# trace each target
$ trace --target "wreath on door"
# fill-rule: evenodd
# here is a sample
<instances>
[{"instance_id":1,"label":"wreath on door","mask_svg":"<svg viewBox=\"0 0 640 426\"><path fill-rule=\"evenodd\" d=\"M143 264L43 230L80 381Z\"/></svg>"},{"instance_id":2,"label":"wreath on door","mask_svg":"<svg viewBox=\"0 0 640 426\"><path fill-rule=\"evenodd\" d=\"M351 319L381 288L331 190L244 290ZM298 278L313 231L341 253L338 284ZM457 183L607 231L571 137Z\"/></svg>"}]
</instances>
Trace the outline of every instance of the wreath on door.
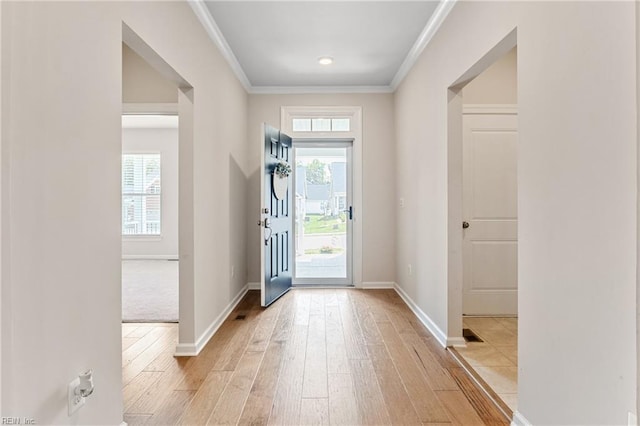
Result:
<instances>
[{"instance_id":1,"label":"wreath on door","mask_svg":"<svg viewBox=\"0 0 640 426\"><path fill-rule=\"evenodd\" d=\"M291 166L286 162L282 161L277 163L274 169L272 176L272 183L273 191L277 199L282 200L286 197L288 189L288 178L292 171Z\"/></svg>"}]
</instances>

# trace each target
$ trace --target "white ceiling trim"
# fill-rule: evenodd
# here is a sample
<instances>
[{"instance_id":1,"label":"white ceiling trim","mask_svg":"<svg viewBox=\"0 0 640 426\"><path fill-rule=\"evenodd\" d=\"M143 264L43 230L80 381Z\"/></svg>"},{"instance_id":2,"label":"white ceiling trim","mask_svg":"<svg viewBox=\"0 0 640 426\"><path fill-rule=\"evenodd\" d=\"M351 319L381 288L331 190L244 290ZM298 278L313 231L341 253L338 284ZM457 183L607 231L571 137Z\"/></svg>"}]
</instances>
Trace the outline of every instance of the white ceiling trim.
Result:
<instances>
[{"instance_id":1,"label":"white ceiling trim","mask_svg":"<svg viewBox=\"0 0 640 426\"><path fill-rule=\"evenodd\" d=\"M436 33L458 0L441 0L436 9L400 67L398 71L391 82L390 86L394 92L414 65L422 52Z\"/></svg>"},{"instance_id":2,"label":"white ceiling trim","mask_svg":"<svg viewBox=\"0 0 640 426\"><path fill-rule=\"evenodd\" d=\"M238 79L245 89L250 93L252 88L251 84L219 28L206 6L204 0L187 0L190 6L212 40L219 49L223 56L227 61Z\"/></svg>"},{"instance_id":3,"label":"white ceiling trim","mask_svg":"<svg viewBox=\"0 0 640 426\"><path fill-rule=\"evenodd\" d=\"M205 0L187 0L190 6L212 40L216 45L247 92L251 94L298 94L321 93L389 93L394 92L413 66L424 49L436 33L458 0L441 0L438 6L409 52L389 86L252 86L234 54L205 4Z\"/></svg>"},{"instance_id":4,"label":"white ceiling trim","mask_svg":"<svg viewBox=\"0 0 640 426\"><path fill-rule=\"evenodd\" d=\"M254 86L248 91L252 94L332 94L355 93L392 93L394 90L389 86Z\"/></svg>"}]
</instances>

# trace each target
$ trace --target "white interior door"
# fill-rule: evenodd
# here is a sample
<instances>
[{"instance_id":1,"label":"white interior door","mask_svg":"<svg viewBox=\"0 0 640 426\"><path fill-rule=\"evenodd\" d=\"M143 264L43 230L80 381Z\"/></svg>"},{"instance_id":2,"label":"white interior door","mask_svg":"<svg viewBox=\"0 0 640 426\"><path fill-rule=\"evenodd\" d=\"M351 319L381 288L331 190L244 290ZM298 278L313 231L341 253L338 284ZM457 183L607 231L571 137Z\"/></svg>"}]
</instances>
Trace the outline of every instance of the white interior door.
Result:
<instances>
[{"instance_id":1,"label":"white interior door","mask_svg":"<svg viewBox=\"0 0 640 426\"><path fill-rule=\"evenodd\" d=\"M517 315L517 114L465 114L463 120L463 314L468 315Z\"/></svg>"}]
</instances>

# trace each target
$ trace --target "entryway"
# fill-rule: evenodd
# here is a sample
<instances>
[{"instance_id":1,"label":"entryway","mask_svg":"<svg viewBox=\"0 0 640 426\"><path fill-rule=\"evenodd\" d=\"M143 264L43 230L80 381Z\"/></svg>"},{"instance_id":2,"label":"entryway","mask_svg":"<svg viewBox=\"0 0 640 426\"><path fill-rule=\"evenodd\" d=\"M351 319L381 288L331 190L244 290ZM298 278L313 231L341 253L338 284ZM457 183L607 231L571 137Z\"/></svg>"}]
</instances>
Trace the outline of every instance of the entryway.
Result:
<instances>
[{"instance_id":1,"label":"entryway","mask_svg":"<svg viewBox=\"0 0 640 426\"><path fill-rule=\"evenodd\" d=\"M260 210L261 284L261 305L267 306L291 289L294 277L297 285L344 286L360 287L362 283L362 221L359 215L362 209L362 108L350 106L339 107L307 106L294 107L284 106L281 110L280 130L264 122L261 137L262 148ZM306 176L294 183L294 177L298 172ZM311 182L306 178L315 172L317 176ZM294 144L298 152L299 163L295 159ZM311 241L304 238L305 232L312 237ZM309 195L309 185L318 185L310 187L313 194ZM294 238L296 224L299 230Z\"/></svg>"}]
</instances>

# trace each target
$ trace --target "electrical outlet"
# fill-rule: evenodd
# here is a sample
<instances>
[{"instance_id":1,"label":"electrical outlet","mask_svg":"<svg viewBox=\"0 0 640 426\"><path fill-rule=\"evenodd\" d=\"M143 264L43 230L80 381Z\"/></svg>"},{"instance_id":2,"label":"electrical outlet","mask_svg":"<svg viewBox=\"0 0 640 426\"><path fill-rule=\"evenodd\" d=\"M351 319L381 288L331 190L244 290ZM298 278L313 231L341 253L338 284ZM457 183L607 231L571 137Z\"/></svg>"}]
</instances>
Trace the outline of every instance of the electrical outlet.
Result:
<instances>
[{"instance_id":1,"label":"electrical outlet","mask_svg":"<svg viewBox=\"0 0 640 426\"><path fill-rule=\"evenodd\" d=\"M404 198L400 198L399 201L400 208L404 208L405 206L405 200Z\"/></svg>"},{"instance_id":2,"label":"electrical outlet","mask_svg":"<svg viewBox=\"0 0 640 426\"><path fill-rule=\"evenodd\" d=\"M411 276L412 276L412 265L410 264L409 263L407 268L408 270L408 275Z\"/></svg>"},{"instance_id":3,"label":"electrical outlet","mask_svg":"<svg viewBox=\"0 0 640 426\"><path fill-rule=\"evenodd\" d=\"M77 387L80 385L80 379L76 377L68 386L68 413L69 417L85 404L86 398L76 394L75 392Z\"/></svg>"}]
</instances>

